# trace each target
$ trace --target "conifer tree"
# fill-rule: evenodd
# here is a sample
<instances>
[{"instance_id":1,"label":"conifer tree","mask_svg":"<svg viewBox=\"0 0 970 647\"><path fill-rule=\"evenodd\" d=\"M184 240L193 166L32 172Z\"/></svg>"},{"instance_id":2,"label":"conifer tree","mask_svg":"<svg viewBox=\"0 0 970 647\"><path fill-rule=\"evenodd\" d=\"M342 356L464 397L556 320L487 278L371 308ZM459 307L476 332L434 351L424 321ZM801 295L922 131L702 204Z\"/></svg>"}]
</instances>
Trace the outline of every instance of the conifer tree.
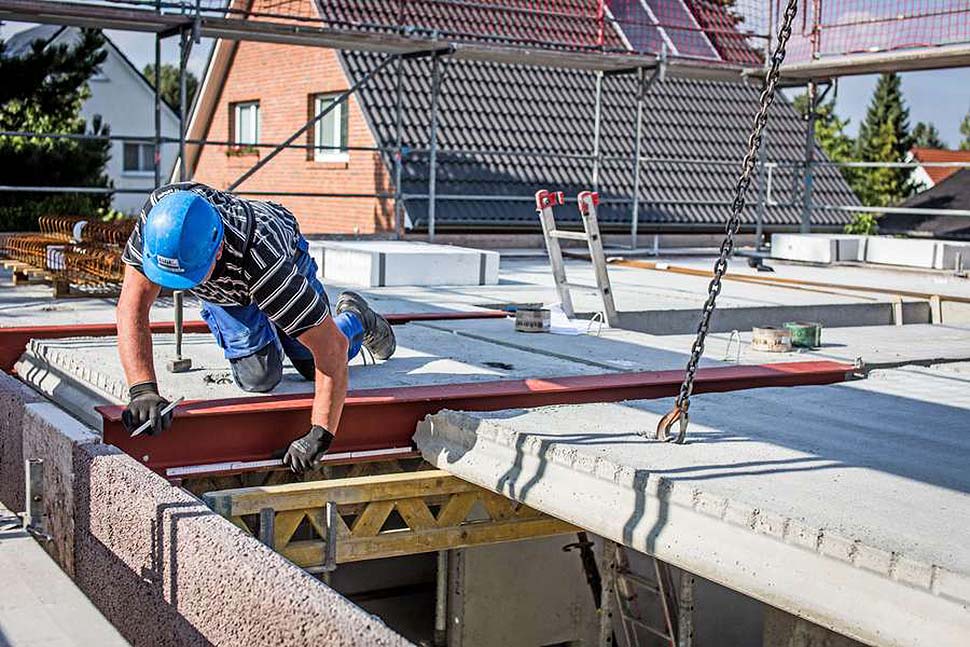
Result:
<instances>
[{"instance_id":1,"label":"conifer tree","mask_svg":"<svg viewBox=\"0 0 970 647\"><path fill-rule=\"evenodd\" d=\"M913 145L909 130L909 112L905 105L902 94L900 76L894 73L886 73L881 76L874 92L865 119L862 123L856 143L855 158L861 161L876 162L902 162ZM858 180L855 184L856 192L864 203L871 206L887 206L898 202L914 192L908 169L899 168L877 168L860 171Z\"/></svg>"}]
</instances>

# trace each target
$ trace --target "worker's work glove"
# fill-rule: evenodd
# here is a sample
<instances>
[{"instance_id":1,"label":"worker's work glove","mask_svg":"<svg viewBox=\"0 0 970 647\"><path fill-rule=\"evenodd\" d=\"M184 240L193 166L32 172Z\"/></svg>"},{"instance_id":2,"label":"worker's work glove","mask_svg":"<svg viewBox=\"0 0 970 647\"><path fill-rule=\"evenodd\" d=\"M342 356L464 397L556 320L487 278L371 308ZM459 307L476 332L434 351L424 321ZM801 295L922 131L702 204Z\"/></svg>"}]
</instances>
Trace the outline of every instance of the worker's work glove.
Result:
<instances>
[{"instance_id":1,"label":"worker's work glove","mask_svg":"<svg viewBox=\"0 0 970 647\"><path fill-rule=\"evenodd\" d=\"M162 415L160 411L171 403L159 394L156 382L143 382L129 387L129 403L122 415L122 420L128 432L132 433L139 427L147 421L152 422L145 433L152 435L156 435L166 430L171 426L172 418L172 412Z\"/></svg>"},{"instance_id":2,"label":"worker's work glove","mask_svg":"<svg viewBox=\"0 0 970 647\"><path fill-rule=\"evenodd\" d=\"M334 437L326 428L318 425L313 425L307 434L291 443L283 460L284 464L296 473L302 473L312 468L316 459L329 449Z\"/></svg>"}]
</instances>

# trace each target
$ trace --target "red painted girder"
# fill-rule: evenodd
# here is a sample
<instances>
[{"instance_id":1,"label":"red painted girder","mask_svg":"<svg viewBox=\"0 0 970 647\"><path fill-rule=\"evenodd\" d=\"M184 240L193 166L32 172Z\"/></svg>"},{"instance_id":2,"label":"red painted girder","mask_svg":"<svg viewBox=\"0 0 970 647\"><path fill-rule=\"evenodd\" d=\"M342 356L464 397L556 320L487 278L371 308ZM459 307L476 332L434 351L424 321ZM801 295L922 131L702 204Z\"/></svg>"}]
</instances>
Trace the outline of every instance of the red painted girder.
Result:
<instances>
[{"instance_id":1,"label":"red painted girder","mask_svg":"<svg viewBox=\"0 0 970 647\"><path fill-rule=\"evenodd\" d=\"M104 337L117 335L117 328L115 323L39 326L0 327L0 370L12 373L14 365L23 353L30 339L70 338L75 337ZM387 314L386 317L394 326L417 321L430 321L503 318L509 315L505 311L480 310L463 312L435 312ZM203 320L184 321L183 329L184 333L208 333L209 329ZM153 333L174 333L174 322L156 322L149 324Z\"/></svg>"},{"instance_id":2,"label":"red painted girder","mask_svg":"<svg viewBox=\"0 0 970 647\"><path fill-rule=\"evenodd\" d=\"M487 411L560 404L572 404L660 398L677 395L683 378L683 370L595 375L359 390L349 393L339 431L332 448L334 452L361 451L407 446L420 419L444 409ZM308 430L312 398L309 394L284 395L187 402L177 407L172 429L156 438L145 435L130 439L121 422L122 406L104 406L97 409L103 416L104 441L113 444L159 472L170 467L233 461L266 460ZM694 392L716 392L765 387L832 384L852 378L853 365L829 361L810 361L766 365L713 367L698 370Z\"/></svg>"}]
</instances>

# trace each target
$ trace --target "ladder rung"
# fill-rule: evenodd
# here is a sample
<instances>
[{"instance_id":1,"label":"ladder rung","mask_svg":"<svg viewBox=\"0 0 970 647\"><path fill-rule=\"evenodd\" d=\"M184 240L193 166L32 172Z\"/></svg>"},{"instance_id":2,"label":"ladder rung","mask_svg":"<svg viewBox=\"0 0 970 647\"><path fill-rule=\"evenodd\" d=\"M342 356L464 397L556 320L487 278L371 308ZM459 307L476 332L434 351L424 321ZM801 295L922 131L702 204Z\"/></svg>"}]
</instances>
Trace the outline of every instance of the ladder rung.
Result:
<instances>
[{"instance_id":1,"label":"ladder rung","mask_svg":"<svg viewBox=\"0 0 970 647\"><path fill-rule=\"evenodd\" d=\"M548 233L551 237L563 239L578 240L587 241L588 239L587 235L583 232L579 232L560 230L554 230Z\"/></svg>"},{"instance_id":2,"label":"ladder rung","mask_svg":"<svg viewBox=\"0 0 970 647\"><path fill-rule=\"evenodd\" d=\"M640 586L655 594L659 594L660 590L657 584L653 581L638 575L629 571L618 571L617 575L619 578L627 580Z\"/></svg>"}]
</instances>

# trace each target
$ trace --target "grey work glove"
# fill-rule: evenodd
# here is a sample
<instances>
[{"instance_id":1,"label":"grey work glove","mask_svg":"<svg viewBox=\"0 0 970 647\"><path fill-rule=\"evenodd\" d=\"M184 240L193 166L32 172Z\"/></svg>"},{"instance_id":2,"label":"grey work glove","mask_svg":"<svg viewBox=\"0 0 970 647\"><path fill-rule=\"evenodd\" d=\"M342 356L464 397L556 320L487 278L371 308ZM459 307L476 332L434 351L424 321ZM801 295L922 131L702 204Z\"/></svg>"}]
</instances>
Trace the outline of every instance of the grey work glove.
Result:
<instances>
[{"instance_id":1,"label":"grey work glove","mask_svg":"<svg viewBox=\"0 0 970 647\"><path fill-rule=\"evenodd\" d=\"M312 468L317 457L323 454L329 449L334 437L326 428L318 425L313 425L307 434L291 443L283 460L284 464L296 473L302 473Z\"/></svg>"},{"instance_id":2,"label":"grey work glove","mask_svg":"<svg viewBox=\"0 0 970 647\"><path fill-rule=\"evenodd\" d=\"M166 430L171 426L172 418L172 412L162 415L160 411L171 403L159 394L156 382L145 382L134 385L129 388L129 403L122 415L122 420L128 433L132 433L139 427L147 421L152 421L145 433L152 435L156 435Z\"/></svg>"}]
</instances>

